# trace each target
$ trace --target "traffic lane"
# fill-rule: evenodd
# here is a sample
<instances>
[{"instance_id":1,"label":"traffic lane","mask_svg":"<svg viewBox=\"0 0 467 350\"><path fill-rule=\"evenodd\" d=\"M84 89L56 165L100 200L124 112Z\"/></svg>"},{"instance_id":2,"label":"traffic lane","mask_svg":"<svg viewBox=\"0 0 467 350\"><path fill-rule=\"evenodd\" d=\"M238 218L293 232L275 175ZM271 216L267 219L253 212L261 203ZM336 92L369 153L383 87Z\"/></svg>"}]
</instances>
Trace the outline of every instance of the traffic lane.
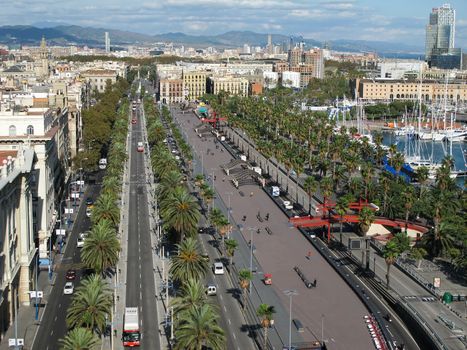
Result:
<instances>
[{"instance_id":1,"label":"traffic lane","mask_svg":"<svg viewBox=\"0 0 467 350\"><path fill-rule=\"evenodd\" d=\"M217 291L216 301L217 301L221 317L220 316L219 324L225 332L227 349L235 349L239 350L244 349L253 349L254 345L247 333L242 331L242 327L245 323L239 309L239 305L232 292L232 286L228 284L227 275L214 275L212 272L212 266L218 257L217 249L212 246L209 242L214 238L209 234L200 234L203 251L206 252L211 257L210 268L206 280L207 284L212 283L216 285Z\"/></svg>"},{"instance_id":2,"label":"traffic lane","mask_svg":"<svg viewBox=\"0 0 467 350\"><path fill-rule=\"evenodd\" d=\"M72 231L68 239L63 256L62 262L56 270L57 275L53 289L47 301L47 307L43 316L33 348L38 350L49 349L59 349L59 339L64 338L67 332L66 319L67 310L72 299L72 295L64 295L63 290L66 280L65 275L67 270L80 262L79 250L76 246L77 237L79 232L83 232L89 230L89 221L85 214L85 205L79 206L79 208ZM96 187L101 188L96 185L91 185L92 190L87 190L83 197L85 198L86 193L93 193ZM75 289L79 284L80 272L75 281Z\"/></svg>"},{"instance_id":3,"label":"traffic lane","mask_svg":"<svg viewBox=\"0 0 467 350\"><path fill-rule=\"evenodd\" d=\"M148 198L146 190L146 182L143 153L140 153L138 159L138 173L141 174L140 181L137 192L137 202L142 204L138 208L138 213L134 214L138 219L139 223L138 227L139 245L138 249L140 253L139 257L140 264L138 268L140 273L140 294L142 310L143 333L142 344L145 349L160 349L159 337L156 331L160 325L157 316L157 305L155 299L155 285L153 269L153 254L150 236L148 205L147 207Z\"/></svg>"},{"instance_id":4,"label":"traffic lane","mask_svg":"<svg viewBox=\"0 0 467 350\"><path fill-rule=\"evenodd\" d=\"M313 340L321 327L316 328L315 314L324 314L328 323L332 325L332 329L327 329L327 337L333 341L331 349L343 349L349 344L366 348L372 346L371 339L362 318L368 311L355 294L297 230L289 227L287 219L280 209L275 205L259 186L244 186L240 189L245 195L241 196L228 180L222 181L218 176L215 182L217 190L225 204L228 200L225 192L232 192L231 199L232 215L237 222L241 222L246 227L261 227L263 234L255 234L254 239L256 248L256 256L264 271L273 274L273 287L284 305L288 305L288 298L283 294L283 290L296 288L300 295L294 298L298 309L303 312L302 323L313 330L309 334L305 334L305 339ZM197 118L191 113L182 115L186 120L181 122L182 127L197 152L210 148L203 160L205 169L218 169L219 165L228 163L231 158L227 153L216 150L211 139L203 142L196 134L193 129ZM296 265L303 266L303 271L312 280L317 277L319 285L317 289L312 291L307 289L292 269ZM265 222L261 223L255 218L258 211L271 214L267 225L273 228L274 233L270 237L264 230ZM305 258L310 249L314 258L313 265ZM244 240L250 240L248 230L243 230ZM245 222L241 221L243 215L247 215ZM348 324L356 324L353 328ZM253 191L253 196L248 195ZM320 289L320 293L315 292Z\"/></svg>"}]
</instances>

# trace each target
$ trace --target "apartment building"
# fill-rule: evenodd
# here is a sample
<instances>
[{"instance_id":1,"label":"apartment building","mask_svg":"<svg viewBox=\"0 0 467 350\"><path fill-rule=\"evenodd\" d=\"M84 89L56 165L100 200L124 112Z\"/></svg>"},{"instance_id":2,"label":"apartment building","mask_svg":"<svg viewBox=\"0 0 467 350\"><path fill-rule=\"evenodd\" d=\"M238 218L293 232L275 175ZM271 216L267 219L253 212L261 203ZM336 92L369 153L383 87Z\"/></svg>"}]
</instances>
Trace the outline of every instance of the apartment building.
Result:
<instances>
[{"instance_id":1,"label":"apartment building","mask_svg":"<svg viewBox=\"0 0 467 350\"><path fill-rule=\"evenodd\" d=\"M159 84L160 100L164 103L181 103L185 100L185 96L184 83L183 79L160 79Z\"/></svg>"},{"instance_id":2,"label":"apartment building","mask_svg":"<svg viewBox=\"0 0 467 350\"><path fill-rule=\"evenodd\" d=\"M207 73L202 71L183 71L182 76L184 86L184 90L185 96L189 101L194 100L199 98L206 93L206 85Z\"/></svg>"},{"instance_id":3,"label":"apartment building","mask_svg":"<svg viewBox=\"0 0 467 350\"><path fill-rule=\"evenodd\" d=\"M100 93L104 93L107 83L114 84L117 80L117 75L118 77L117 71L113 70L105 69L89 69L91 70L86 70L80 73L81 77L85 79L86 81L90 83L92 91L96 90Z\"/></svg>"},{"instance_id":4,"label":"apartment building","mask_svg":"<svg viewBox=\"0 0 467 350\"><path fill-rule=\"evenodd\" d=\"M221 91L224 91L231 95L248 96L249 82L246 78L240 77L231 77L225 76L227 77L209 77L208 82L208 86L207 91L213 94L217 94Z\"/></svg>"},{"instance_id":5,"label":"apartment building","mask_svg":"<svg viewBox=\"0 0 467 350\"><path fill-rule=\"evenodd\" d=\"M431 81L426 81L421 84L416 80L408 81L399 81L357 80L354 88L357 96L364 100L418 100L420 94L423 101L430 102L434 102L443 100L446 94L449 103L467 103L467 84L464 82L457 82L445 84L443 82Z\"/></svg>"},{"instance_id":6,"label":"apartment building","mask_svg":"<svg viewBox=\"0 0 467 350\"><path fill-rule=\"evenodd\" d=\"M18 150L0 151L0 339L13 321L14 307L18 308L18 303L29 305L29 296L28 292L34 288L34 280L36 249L34 242L33 211L33 188L35 180L34 171L35 155L33 150L18 147Z\"/></svg>"}]
</instances>

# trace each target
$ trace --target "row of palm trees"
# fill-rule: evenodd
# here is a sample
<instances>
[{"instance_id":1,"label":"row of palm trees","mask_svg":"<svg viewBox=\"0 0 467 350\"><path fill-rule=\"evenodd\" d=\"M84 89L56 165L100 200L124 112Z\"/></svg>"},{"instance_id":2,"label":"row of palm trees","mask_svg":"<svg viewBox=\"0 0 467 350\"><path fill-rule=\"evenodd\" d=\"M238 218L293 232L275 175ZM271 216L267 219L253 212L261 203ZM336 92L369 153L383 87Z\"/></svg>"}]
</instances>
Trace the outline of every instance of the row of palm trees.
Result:
<instances>
[{"instance_id":1,"label":"row of palm trees","mask_svg":"<svg viewBox=\"0 0 467 350\"><path fill-rule=\"evenodd\" d=\"M120 208L117 202L120 200L123 171L122 165L127 160L126 145L126 137L128 130L128 119L129 101L125 98L122 102L115 118L108 154L108 162L106 174L103 180L101 192L92 209L91 220L92 224L91 229L87 234L81 253L81 259L85 268L92 271L91 275L82 280L81 284L76 290L67 313L66 321L69 330L66 337L60 341L64 350L87 350L97 349L100 344L99 337L104 333L114 300L111 291L105 278L110 274L118 262L121 247L117 234L120 218Z\"/></svg>"},{"instance_id":2,"label":"row of palm trees","mask_svg":"<svg viewBox=\"0 0 467 350\"><path fill-rule=\"evenodd\" d=\"M186 177L180 170L180 165L163 142L167 135L161 117L170 128L171 132L180 148L182 157L186 164L191 161L191 151L188 146L180 146L185 144L175 126L170 119L170 114L164 106L161 112L155 109L151 100L147 98L144 102L148 131L148 138L151 145L151 161L153 170L158 182L157 189L157 194L159 209L165 231L171 235L172 241L177 242L176 247L177 254L171 256L169 273L174 284L179 287L177 295L172 301L169 306L173 308L173 325L176 342L173 348L178 349L198 350L208 347L214 350L226 349L224 330L218 324L219 310L207 297L203 281L209 268L208 262L202 257L197 239L198 226L201 215L199 204L194 196L190 194L186 181Z\"/></svg>"},{"instance_id":3,"label":"row of palm trees","mask_svg":"<svg viewBox=\"0 0 467 350\"><path fill-rule=\"evenodd\" d=\"M310 198L314 197L322 201L333 199L338 205L337 209L341 219L349 210L348 205L353 201L364 199L376 204L382 209L375 215L382 215L394 219L399 218L406 221L417 219L425 220L428 226L434 227L418 244L417 248L423 248L433 257L446 256L452 252L456 257L453 261L459 269L467 267L466 223L462 211L465 195L448 175L454 163L451 157L444 158L443 165L437 171L435 182L430 184L427 168L422 167L416 172L417 185L406 183L402 177L393 175L382 170L382 165L386 159L399 175L404 163L404 156L394 145L387 149L382 146L383 137L380 132L375 133L373 139L374 143L370 144L367 138L360 138L357 142L358 130L354 127L339 126L324 113L305 111L300 110L296 95L288 90L281 89L276 91L268 91L263 97L215 96L208 97L213 108L222 116L228 116L228 126L242 129L264 157L269 160L277 160L275 172L272 171L270 163L262 164L269 174L277 174L280 163L288 175L293 171L298 174L302 174L306 168L308 176L303 183L295 182L297 187L301 186ZM364 217L360 221L366 226L372 222L370 212L361 212ZM285 188L289 192L289 181L287 176Z\"/></svg>"}]
</instances>

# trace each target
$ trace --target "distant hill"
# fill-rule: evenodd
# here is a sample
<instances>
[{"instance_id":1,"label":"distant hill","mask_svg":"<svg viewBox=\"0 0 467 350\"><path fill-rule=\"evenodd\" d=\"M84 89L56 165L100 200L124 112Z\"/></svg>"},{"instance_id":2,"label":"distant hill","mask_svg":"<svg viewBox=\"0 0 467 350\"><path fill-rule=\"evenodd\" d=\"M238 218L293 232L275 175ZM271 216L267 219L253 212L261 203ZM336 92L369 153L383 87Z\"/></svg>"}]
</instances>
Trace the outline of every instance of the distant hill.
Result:
<instances>
[{"instance_id":1,"label":"distant hill","mask_svg":"<svg viewBox=\"0 0 467 350\"><path fill-rule=\"evenodd\" d=\"M0 43L11 45L24 44L38 44L44 35L49 43L59 45L74 44L79 45L104 46L104 33L108 30L112 45L147 44L154 44L160 42L170 42L198 48L212 47L223 48L234 48L241 47L245 44L264 47L267 43L268 38L267 34L248 31L231 31L217 35L190 35L178 32L153 35L154 36L126 31L70 25L62 25L50 27L51 23L38 23L41 28L34 26L0 26ZM332 50L342 51L365 52L376 52L388 56L423 53L423 47L414 46L401 43L394 43L374 41L352 40L335 40L328 42ZM276 44L289 43L291 38L295 44L302 41L309 47L322 47L322 42L312 39L306 39L300 36L290 36L279 34L272 34L272 42Z\"/></svg>"}]
</instances>

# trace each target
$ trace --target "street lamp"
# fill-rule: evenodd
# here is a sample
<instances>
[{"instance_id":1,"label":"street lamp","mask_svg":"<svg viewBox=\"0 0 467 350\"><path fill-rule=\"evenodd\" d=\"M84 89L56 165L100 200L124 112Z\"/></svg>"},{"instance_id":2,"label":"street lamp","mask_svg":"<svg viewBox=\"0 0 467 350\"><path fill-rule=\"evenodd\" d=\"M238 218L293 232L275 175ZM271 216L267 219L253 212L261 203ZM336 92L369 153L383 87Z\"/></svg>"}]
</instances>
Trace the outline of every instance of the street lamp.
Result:
<instances>
[{"instance_id":1,"label":"street lamp","mask_svg":"<svg viewBox=\"0 0 467 350\"><path fill-rule=\"evenodd\" d=\"M248 227L248 229L250 232L250 270L251 276L253 273L253 232L257 230L257 228L255 227ZM252 281L250 281L249 288L249 292L251 295L251 291Z\"/></svg>"},{"instance_id":2,"label":"street lamp","mask_svg":"<svg viewBox=\"0 0 467 350\"><path fill-rule=\"evenodd\" d=\"M231 205L231 195L233 195L233 193L231 192L225 192L225 193L228 197L228 206L227 210L229 226L231 228L230 222ZM228 234L228 238L230 238L231 229L230 230L229 228Z\"/></svg>"},{"instance_id":3,"label":"street lamp","mask_svg":"<svg viewBox=\"0 0 467 350\"><path fill-rule=\"evenodd\" d=\"M291 344L291 334L292 316L292 297L298 295L298 292L295 290L285 290L284 293L286 295L289 297L289 335L288 350L290 350L292 349Z\"/></svg>"}]
</instances>

